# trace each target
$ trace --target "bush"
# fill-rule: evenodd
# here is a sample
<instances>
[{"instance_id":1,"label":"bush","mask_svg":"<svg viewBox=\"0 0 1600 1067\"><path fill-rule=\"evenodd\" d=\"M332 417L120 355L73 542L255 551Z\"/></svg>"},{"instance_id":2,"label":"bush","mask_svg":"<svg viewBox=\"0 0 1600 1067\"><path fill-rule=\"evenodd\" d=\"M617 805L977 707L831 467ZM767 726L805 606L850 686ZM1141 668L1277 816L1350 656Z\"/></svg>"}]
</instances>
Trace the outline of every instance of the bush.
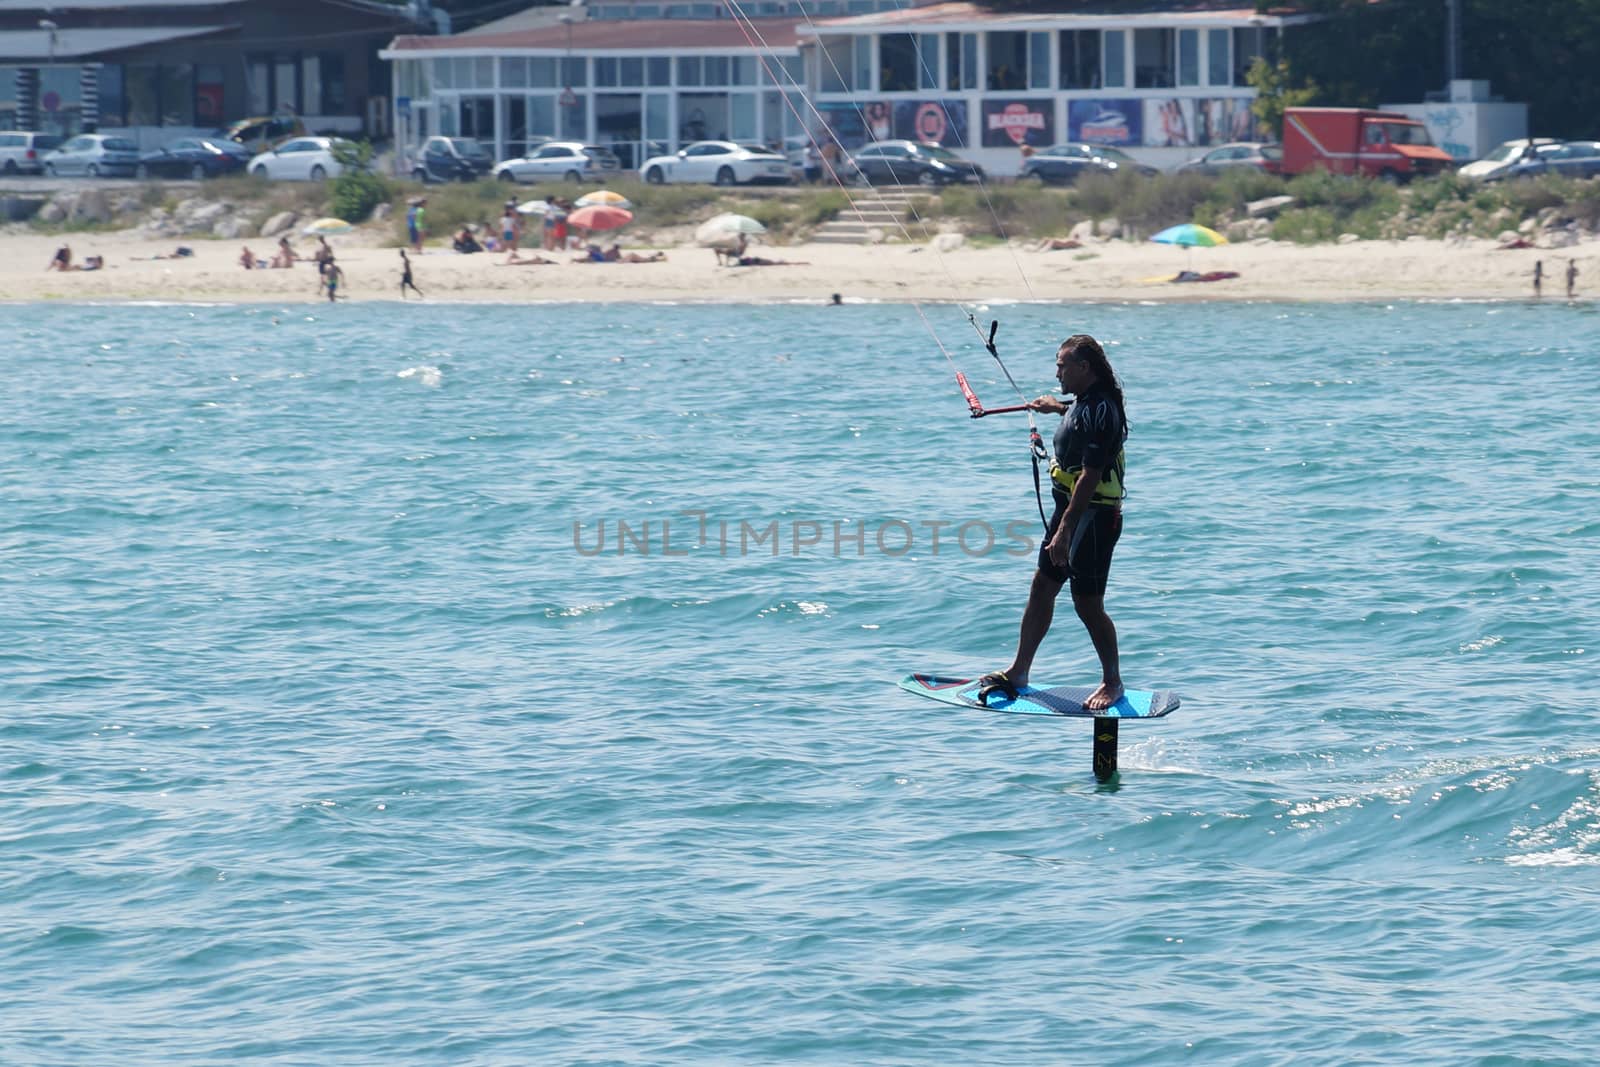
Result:
<instances>
[{"instance_id":1,"label":"bush","mask_svg":"<svg viewBox=\"0 0 1600 1067\"><path fill-rule=\"evenodd\" d=\"M331 211L333 215L351 223L364 222L379 204L389 201L392 195L388 182L370 169L372 150L370 143L335 142L333 153L335 160L341 165L342 171L332 182Z\"/></svg>"}]
</instances>

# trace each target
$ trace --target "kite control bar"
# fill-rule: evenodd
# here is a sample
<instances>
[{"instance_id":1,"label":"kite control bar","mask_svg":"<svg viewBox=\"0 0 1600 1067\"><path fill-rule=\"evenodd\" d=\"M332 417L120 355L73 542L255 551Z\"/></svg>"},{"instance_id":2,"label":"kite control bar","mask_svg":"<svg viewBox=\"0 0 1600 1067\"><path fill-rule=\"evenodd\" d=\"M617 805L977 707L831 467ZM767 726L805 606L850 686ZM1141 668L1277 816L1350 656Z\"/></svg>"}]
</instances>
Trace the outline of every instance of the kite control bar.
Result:
<instances>
[{"instance_id":1,"label":"kite control bar","mask_svg":"<svg viewBox=\"0 0 1600 1067\"><path fill-rule=\"evenodd\" d=\"M988 409L984 408L979 399L969 385L963 373L957 372L956 376L958 383L971 411L971 418L976 419L995 414L1025 412L1031 410L1028 405L1017 405Z\"/></svg>"}]
</instances>

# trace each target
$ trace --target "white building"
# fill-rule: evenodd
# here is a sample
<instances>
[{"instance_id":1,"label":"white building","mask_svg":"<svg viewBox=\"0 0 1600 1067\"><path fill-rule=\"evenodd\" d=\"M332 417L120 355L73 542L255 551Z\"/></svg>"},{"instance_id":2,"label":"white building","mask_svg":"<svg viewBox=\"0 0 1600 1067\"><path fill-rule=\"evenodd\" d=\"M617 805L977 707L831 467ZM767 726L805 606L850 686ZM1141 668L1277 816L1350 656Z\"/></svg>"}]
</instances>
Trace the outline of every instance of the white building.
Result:
<instances>
[{"instance_id":1,"label":"white building","mask_svg":"<svg viewBox=\"0 0 1600 1067\"><path fill-rule=\"evenodd\" d=\"M1172 166L1205 145L1255 137L1245 73L1254 57L1271 52L1278 34L1311 16L1257 13L1253 5L1174 0L1165 10L1141 13L1070 14L995 13L965 1L905 7L893 0L771 0L745 5L727 4L618 2L536 9L458 36L397 38L381 55L394 63L395 128L404 147L435 133L478 137L500 158L521 153L531 138L556 137L611 145L627 164L703 137L768 142L801 135L834 136L848 149L889 136L941 141L1003 175L1017 168L1020 146L1084 140L1116 144L1157 166Z\"/></svg>"}]
</instances>

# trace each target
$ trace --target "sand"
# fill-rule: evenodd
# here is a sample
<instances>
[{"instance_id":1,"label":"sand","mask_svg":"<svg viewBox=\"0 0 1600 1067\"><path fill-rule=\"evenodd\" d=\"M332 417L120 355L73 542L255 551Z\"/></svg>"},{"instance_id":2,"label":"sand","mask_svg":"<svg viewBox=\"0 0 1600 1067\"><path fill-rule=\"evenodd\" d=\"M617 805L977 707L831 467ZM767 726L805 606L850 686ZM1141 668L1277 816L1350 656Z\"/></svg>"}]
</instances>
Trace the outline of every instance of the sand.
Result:
<instances>
[{"instance_id":1,"label":"sand","mask_svg":"<svg viewBox=\"0 0 1600 1067\"><path fill-rule=\"evenodd\" d=\"M1600 240L1562 249L1499 250L1491 241L1446 242L1414 240L1314 246L1261 242L1195 250L1114 241L1058 251L1031 251L1020 243L940 251L928 244L751 246L750 254L790 261L786 266L720 267L711 251L688 245L665 247L665 262L578 264L571 253L549 254L562 261L550 266L502 266L503 253L459 255L435 243L413 261L416 283L432 302L635 301L825 301L838 292L847 301L983 302L988 300L1099 301L1339 301L1524 299L1531 297L1535 261L1544 261L1544 299L1564 299L1567 260L1577 260L1579 299L1600 292ZM270 256L275 241L146 240L130 232L56 236L17 233L0 237L0 299L12 302L140 301L310 303L319 299L316 269L309 261L287 269L242 270L238 262L243 245ZM347 279L341 294L353 302L399 300L399 255L384 232L357 231L330 239ZM106 268L97 272L46 273L45 267L62 241L71 245L76 261L94 253L105 257ZM1212 283L1176 284L1160 280L1187 268L1197 272L1236 271L1241 277ZM178 260L151 259L181 243L194 249L195 257ZM296 246L308 252L314 242L301 237Z\"/></svg>"}]
</instances>

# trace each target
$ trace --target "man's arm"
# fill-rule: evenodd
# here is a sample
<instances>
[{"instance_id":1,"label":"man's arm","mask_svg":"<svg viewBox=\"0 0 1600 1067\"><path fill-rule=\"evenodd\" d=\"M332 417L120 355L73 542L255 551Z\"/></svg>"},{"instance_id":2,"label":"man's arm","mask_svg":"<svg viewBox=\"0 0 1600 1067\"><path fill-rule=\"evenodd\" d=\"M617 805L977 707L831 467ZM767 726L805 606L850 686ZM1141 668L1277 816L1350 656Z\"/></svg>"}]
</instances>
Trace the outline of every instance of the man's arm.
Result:
<instances>
[{"instance_id":1,"label":"man's arm","mask_svg":"<svg viewBox=\"0 0 1600 1067\"><path fill-rule=\"evenodd\" d=\"M1099 484L1103 472L1102 468L1084 465L1074 486L1067 508L1058 525L1055 534L1047 547L1052 561L1058 564L1067 564L1069 555L1071 533L1077 520L1088 507Z\"/></svg>"}]
</instances>

